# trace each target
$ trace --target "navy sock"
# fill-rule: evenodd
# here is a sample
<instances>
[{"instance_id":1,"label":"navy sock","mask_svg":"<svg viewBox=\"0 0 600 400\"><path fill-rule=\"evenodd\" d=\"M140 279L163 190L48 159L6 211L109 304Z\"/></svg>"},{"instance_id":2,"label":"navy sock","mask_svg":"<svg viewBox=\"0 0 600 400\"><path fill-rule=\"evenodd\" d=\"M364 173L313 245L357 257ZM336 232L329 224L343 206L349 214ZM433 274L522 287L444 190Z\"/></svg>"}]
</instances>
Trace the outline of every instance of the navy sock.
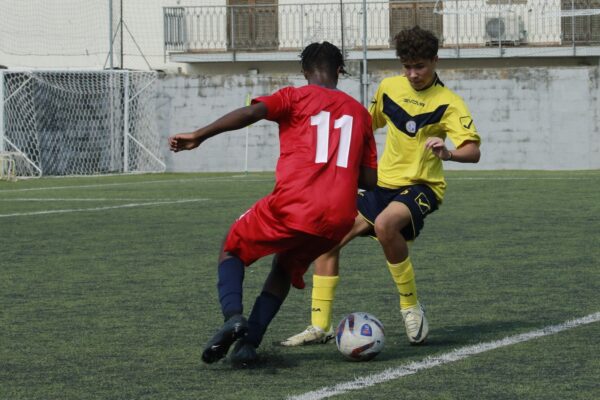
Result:
<instances>
[{"instance_id":1,"label":"navy sock","mask_svg":"<svg viewBox=\"0 0 600 400\"><path fill-rule=\"evenodd\" d=\"M245 271L245 267L242 261L236 257L231 257L222 261L218 267L218 283L217 285L222 312L226 321L233 315L243 313L243 306L242 299L243 289L242 289Z\"/></svg>"},{"instance_id":2,"label":"navy sock","mask_svg":"<svg viewBox=\"0 0 600 400\"><path fill-rule=\"evenodd\" d=\"M256 347L260 345L267 328L271 321L277 313L283 301L277 297L270 293L264 291L257 297L248 321L249 329L248 334L244 340Z\"/></svg>"}]
</instances>

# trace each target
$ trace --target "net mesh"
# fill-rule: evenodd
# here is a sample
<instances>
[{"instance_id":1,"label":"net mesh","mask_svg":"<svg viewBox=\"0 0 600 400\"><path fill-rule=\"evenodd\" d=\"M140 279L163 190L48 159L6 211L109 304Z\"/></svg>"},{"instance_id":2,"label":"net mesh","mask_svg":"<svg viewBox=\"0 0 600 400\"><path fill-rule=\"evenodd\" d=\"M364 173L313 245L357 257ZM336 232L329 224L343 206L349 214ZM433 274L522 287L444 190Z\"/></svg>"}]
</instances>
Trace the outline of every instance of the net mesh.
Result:
<instances>
[{"instance_id":1,"label":"net mesh","mask_svg":"<svg viewBox=\"0 0 600 400\"><path fill-rule=\"evenodd\" d=\"M156 74L149 72L124 72L104 71L64 72L50 71L12 72L2 72L4 84L4 131L0 138L0 150L19 153L31 168L27 168L19 163L15 167L18 176L65 175L81 175L135 172L155 172L164 170L164 165L159 156L159 135L156 121L155 88Z\"/></svg>"}]
</instances>

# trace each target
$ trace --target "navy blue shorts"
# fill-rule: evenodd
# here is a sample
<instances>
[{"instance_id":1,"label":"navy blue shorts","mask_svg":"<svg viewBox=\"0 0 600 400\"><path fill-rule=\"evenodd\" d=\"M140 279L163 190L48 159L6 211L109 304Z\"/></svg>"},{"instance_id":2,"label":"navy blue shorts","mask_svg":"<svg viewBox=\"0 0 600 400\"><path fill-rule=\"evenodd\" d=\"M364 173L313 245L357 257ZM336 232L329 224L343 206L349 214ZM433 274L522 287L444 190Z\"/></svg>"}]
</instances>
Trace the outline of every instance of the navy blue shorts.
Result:
<instances>
[{"instance_id":1,"label":"navy blue shorts","mask_svg":"<svg viewBox=\"0 0 600 400\"><path fill-rule=\"evenodd\" d=\"M359 194L357 201L357 207L360 214L369 222L373 225L377 216L393 201L397 201L406 205L409 209L411 214L412 224L407 225L401 232L406 240L413 240L418 236L424 225L424 218L438 208L438 202L433 191L426 185L415 185L405 186L398 189L389 189L378 186L372 191L367 191ZM373 229L366 234L370 236L376 236Z\"/></svg>"}]
</instances>

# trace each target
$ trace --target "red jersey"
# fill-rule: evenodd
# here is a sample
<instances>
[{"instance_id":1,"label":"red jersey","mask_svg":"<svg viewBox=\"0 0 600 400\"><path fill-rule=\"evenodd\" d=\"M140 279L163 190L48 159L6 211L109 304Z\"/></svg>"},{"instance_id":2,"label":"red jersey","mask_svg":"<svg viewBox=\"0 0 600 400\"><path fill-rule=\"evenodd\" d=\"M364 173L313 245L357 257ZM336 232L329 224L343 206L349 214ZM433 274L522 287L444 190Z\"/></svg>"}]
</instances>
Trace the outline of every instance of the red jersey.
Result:
<instances>
[{"instance_id":1,"label":"red jersey","mask_svg":"<svg viewBox=\"0 0 600 400\"><path fill-rule=\"evenodd\" d=\"M272 213L289 228L339 241L352 228L356 213L356 199L360 166L377 169L377 156L370 115L362 105L344 92L315 85L308 85L298 88L286 87L269 96L258 97L252 102L263 102L267 108L267 119L279 123L280 155L276 169L276 181L274 190L267 198Z\"/></svg>"}]
</instances>

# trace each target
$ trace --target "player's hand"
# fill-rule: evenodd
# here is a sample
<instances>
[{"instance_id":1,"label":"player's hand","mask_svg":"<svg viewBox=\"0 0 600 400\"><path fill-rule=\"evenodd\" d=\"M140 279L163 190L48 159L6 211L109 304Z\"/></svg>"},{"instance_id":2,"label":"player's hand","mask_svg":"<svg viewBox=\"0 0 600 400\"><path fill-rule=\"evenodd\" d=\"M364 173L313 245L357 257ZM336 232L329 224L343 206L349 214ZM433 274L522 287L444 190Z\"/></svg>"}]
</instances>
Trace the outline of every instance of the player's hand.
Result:
<instances>
[{"instance_id":1,"label":"player's hand","mask_svg":"<svg viewBox=\"0 0 600 400\"><path fill-rule=\"evenodd\" d=\"M203 142L195 134L191 133L181 133L168 137L169 146L170 150L174 152L178 152L182 150L191 150L199 146Z\"/></svg>"},{"instance_id":2,"label":"player's hand","mask_svg":"<svg viewBox=\"0 0 600 400\"><path fill-rule=\"evenodd\" d=\"M443 160L448 160L451 156L449 151L447 148L443 139L438 137L431 137L426 140L425 145L426 148L431 150L435 156Z\"/></svg>"}]
</instances>

